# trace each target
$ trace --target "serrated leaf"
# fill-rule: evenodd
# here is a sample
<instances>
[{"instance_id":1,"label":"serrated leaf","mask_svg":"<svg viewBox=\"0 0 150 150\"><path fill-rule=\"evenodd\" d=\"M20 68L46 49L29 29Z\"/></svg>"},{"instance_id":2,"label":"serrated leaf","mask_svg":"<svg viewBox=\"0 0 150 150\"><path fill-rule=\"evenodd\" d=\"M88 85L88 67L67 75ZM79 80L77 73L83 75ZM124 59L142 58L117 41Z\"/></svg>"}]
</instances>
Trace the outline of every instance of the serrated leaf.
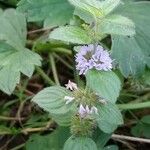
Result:
<instances>
[{"instance_id":1,"label":"serrated leaf","mask_svg":"<svg viewBox=\"0 0 150 150\"><path fill-rule=\"evenodd\" d=\"M119 95L119 93L121 89L121 84L120 80L116 74L114 72L110 71L107 72L103 71L91 70L87 73L86 78L87 82L87 86L92 90L98 94L98 95L106 100L111 102L114 103L116 102L117 98Z\"/></svg>"},{"instance_id":2,"label":"serrated leaf","mask_svg":"<svg viewBox=\"0 0 150 150\"><path fill-rule=\"evenodd\" d=\"M13 47L18 50L22 50L22 48L24 48L26 41L26 33L27 35L26 26L26 21L24 15L15 11L14 9L9 9L5 11L4 11L2 15L0 17L0 23L1 21L0 28L0 39L1 41L5 41L5 42Z\"/></svg>"},{"instance_id":3,"label":"serrated leaf","mask_svg":"<svg viewBox=\"0 0 150 150\"><path fill-rule=\"evenodd\" d=\"M100 23L100 27L99 29L101 33L106 34L117 35L132 36L135 34L135 26L133 22L129 19L120 15L109 15L108 17L104 18L105 19L101 22L103 23Z\"/></svg>"},{"instance_id":4,"label":"serrated leaf","mask_svg":"<svg viewBox=\"0 0 150 150\"><path fill-rule=\"evenodd\" d=\"M38 107L40 107L46 111L50 113L50 115L54 118L56 122L62 125L64 125L68 124L69 121L70 123L71 118L74 113L74 105L72 104L66 104L65 96L71 96L71 92L62 87L56 86L51 86L53 87L46 88L38 93L32 100L34 102L40 106Z\"/></svg>"},{"instance_id":5,"label":"serrated leaf","mask_svg":"<svg viewBox=\"0 0 150 150\"><path fill-rule=\"evenodd\" d=\"M32 22L35 21L43 21L44 19L44 25L45 27L49 26L51 27L59 25L63 25L70 22L71 17L72 19L73 11L73 7L69 4L68 0L33 0L21 0L18 4L18 10L27 14L28 21Z\"/></svg>"},{"instance_id":6,"label":"serrated leaf","mask_svg":"<svg viewBox=\"0 0 150 150\"><path fill-rule=\"evenodd\" d=\"M119 63L119 67L122 73L125 77L129 76L130 74L135 75L139 75L144 71L144 67L146 64L150 67L150 49L149 51L150 43L150 21L149 17L150 11L150 2L138 2L134 3L127 3L118 8L118 9L114 12L127 17L131 19L135 24L136 33L135 37L131 37L113 36L112 47L112 51L114 59Z\"/></svg>"},{"instance_id":7,"label":"serrated leaf","mask_svg":"<svg viewBox=\"0 0 150 150\"><path fill-rule=\"evenodd\" d=\"M70 0L68 1L76 7L80 9L88 12L92 14L95 18L100 17L104 16L103 15L103 13L100 7L101 6L101 2L97 0L89 0L91 1L87 0Z\"/></svg>"},{"instance_id":8,"label":"serrated leaf","mask_svg":"<svg viewBox=\"0 0 150 150\"><path fill-rule=\"evenodd\" d=\"M52 32L50 33L49 38L57 40L61 40L62 41L74 43L79 44L87 44L91 42L91 39L87 32L88 31L86 31L83 29L79 27L71 26L67 26L63 27L60 27L56 29Z\"/></svg>"},{"instance_id":9,"label":"serrated leaf","mask_svg":"<svg viewBox=\"0 0 150 150\"><path fill-rule=\"evenodd\" d=\"M98 115L96 115L96 119L99 127L103 132L108 133L112 133L117 127L119 125L123 124L123 121L121 113L116 105L111 103L108 103L104 105L98 105L97 107L98 111Z\"/></svg>"},{"instance_id":10,"label":"serrated leaf","mask_svg":"<svg viewBox=\"0 0 150 150\"><path fill-rule=\"evenodd\" d=\"M92 139L85 137L70 137L66 142L64 146L64 149L62 150L97 150L97 147L95 143Z\"/></svg>"},{"instance_id":11,"label":"serrated leaf","mask_svg":"<svg viewBox=\"0 0 150 150\"><path fill-rule=\"evenodd\" d=\"M33 74L34 68L35 65L40 66L41 64L41 57L37 54L25 48L26 40L26 24L25 17L24 15L17 12L13 9L9 9L5 11L4 11L2 15L0 17L1 22L0 27L0 79L1 77L0 85L0 89L4 92L8 94L10 94L14 91L16 84L18 84L20 80L20 74L22 73L29 77Z\"/></svg>"}]
</instances>

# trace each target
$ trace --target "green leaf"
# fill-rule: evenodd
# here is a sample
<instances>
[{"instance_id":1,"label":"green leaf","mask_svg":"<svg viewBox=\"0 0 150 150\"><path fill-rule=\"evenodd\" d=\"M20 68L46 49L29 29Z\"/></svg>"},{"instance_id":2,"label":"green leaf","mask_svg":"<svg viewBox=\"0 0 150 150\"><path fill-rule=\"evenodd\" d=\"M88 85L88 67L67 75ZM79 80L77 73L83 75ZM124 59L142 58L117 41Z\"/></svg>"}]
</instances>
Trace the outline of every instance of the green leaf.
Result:
<instances>
[{"instance_id":1,"label":"green leaf","mask_svg":"<svg viewBox=\"0 0 150 150\"><path fill-rule=\"evenodd\" d=\"M62 149L65 142L70 135L69 133L69 129L68 128L64 128L60 127L53 132L45 136L40 135L36 134L31 135L29 139L26 143L26 149L29 150L43 150L41 149L48 150L58 150Z\"/></svg>"},{"instance_id":2,"label":"green leaf","mask_svg":"<svg viewBox=\"0 0 150 150\"><path fill-rule=\"evenodd\" d=\"M102 150L119 150L118 146L116 145L110 145L106 147Z\"/></svg>"},{"instance_id":3,"label":"green leaf","mask_svg":"<svg viewBox=\"0 0 150 150\"><path fill-rule=\"evenodd\" d=\"M101 4L101 2L97 0L89 0L91 1L87 0L69 0L70 3L76 7L82 10L86 11L90 13L95 17L93 18L102 17L103 17L104 14L103 13L101 10L101 6L100 8Z\"/></svg>"},{"instance_id":4,"label":"green leaf","mask_svg":"<svg viewBox=\"0 0 150 150\"><path fill-rule=\"evenodd\" d=\"M101 33L105 34L118 35L131 36L135 34L135 27L133 22L129 19L120 15L111 15L107 17L101 22L103 23L100 23L100 29L98 29L102 32Z\"/></svg>"},{"instance_id":5,"label":"green leaf","mask_svg":"<svg viewBox=\"0 0 150 150\"><path fill-rule=\"evenodd\" d=\"M38 93L32 100L34 102L40 106L40 107L46 111L48 111L50 114L55 120L55 121L61 125L65 125L69 123L67 122L70 122L71 118L74 113L74 109L75 109L73 104L66 104L65 96L71 96L71 92L66 89L62 87L56 86L51 86L53 87L46 88Z\"/></svg>"},{"instance_id":6,"label":"green leaf","mask_svg":"<svg viewBox=\"0 0 150 150\"><path fill-rule=\"evenodd\" d=\"M132 134L137 137L141 137L150 138L150 115L146 115L148 116L144 116L137 124L137 125L132 128L131 131Z\"/></svg>"},{"instance_id":7,"label":"green leaf","mask_svg":"<svg viewBox=\"0 0 150 150\"><path fill-rule=\"evenodd\" d=\"M117 7L118 7L121 2L121 0L105 0L101 2L102 8L103 11L105 15L109 14L110 13Z\"/></svg>"},{"instance_id":8,"label":"green leaf","mask_svg":"<svg viewBox=\"0 0 150 150\"><path fill-rule=\"evenodd\" d=\"M50 34L49 38L56 39L54 40L59 40L63 41L68 42L79 44L89 44L91 41L91 39L87 32L88 31L86 31L79 27L71 26L68 26L64 27L60 27L56 29L52 32Z\"/></svg>"},{"instance_id":9,"label":"green leaf","mask_svg":"<svg viewBox=\"0 0 150 150\"><path fill-rule=\"evenodd\" d=\"M129 76L130 74L135 75L139 75L144 71L144 67L146 64L150 67L150 53L149 49L150 45L150 22L149 18L150 10L150 2L137 2L135 3L127 3L118 8L115 13L125 16L131 19L135 23L136 31L136 35L133 37L113 36L112 37L112 51L114 59L119 63L119 67L122 73L125 77Z\"/></svg>"},{"instance_id":10,"label":"green leaf","mask_svg":"<svg viewBox=\"0 0 150 150\"><path fill-rule=\"evenodd\" d=\"M121 89L121 83L119 78L114 72L110 71L105 72L105 71L90 70L87 74L86 76L87 82L87 86L92 90L98 94L98 95L106 100L111 102L114 103L116 102L117 98L119 95L119 93Z\"/></svg>"},{"instance_id":11,"label":"green leaf","mask_svg":"<svg viewBox=\"0 0 150 150\"><path fill-rule=\"evenodd\" d=\"M117 127L119 125L123 124L123 121L121 113L116 105L111 103L108 103L104 105L97 105L98 113L98 115L96 115L96 119L99 127L103 132L108 133L112 133Z\"/></svg>"},{"instance_id":12,"label":"green leaf","mask_svg":"<svg viewBox=\"0 0 150 150\"><path fill-rule=\"evenodd\" d=\"M18 3L18 7L17 9L22 12L27 13L28 21L32 22L39 21L43 21L44 19L44 26L49 26L51 27L59 25L63 25L70 22L71 17L72 19L73 11L73 7L69 4L68 0L33 0L22 0Z\"/></svg>"},{"instance_id":13,"label":"green leaf","mask_svg":"<svg viewBox=\"0 0 150 150\"><path fill-rule=\"evenodd\" d=\"M92 139L85 137L70 137L66 142L64 146L64 149L62 150L97 150L97 147L95 143Z\"/></svg>"},{"instance_id":14,"label":"green leaf","mask_svg":"<svg viewBox=\"0 0 150 150\"><path fill-rule=\"evenodd\" d=\"M14 91L16 84L18 84L20 80L20 74L22 73L29 77L31 77L33 73L35 65L40 66L41 64L41 57L37 54L25 48L26 40L26 27L25 16L19 13L12 9L11 9L4 11L2 15L0 17L1 22L0 27L0 79L1 77L0 85L0 89L4 92L8 94L10 94Z\"/></svg>"},{"instance_id":15,"label":"green leaf","mask_svg":"<svg viewBox=\"0 0 150 150\"><path fill-rule=\"evenodd\" d=\"M0 40L5 41L6 41L6 43L10 45L16 49L18 50L22 50L22 47L23 49L26 43L26 37L27 33L26 28L26 21L24 15L15 11L14 9L9 9L5 11L4 11L2 15L0 17L0 23L1 21L0 28Z\"/></svg>"}]
</instances>

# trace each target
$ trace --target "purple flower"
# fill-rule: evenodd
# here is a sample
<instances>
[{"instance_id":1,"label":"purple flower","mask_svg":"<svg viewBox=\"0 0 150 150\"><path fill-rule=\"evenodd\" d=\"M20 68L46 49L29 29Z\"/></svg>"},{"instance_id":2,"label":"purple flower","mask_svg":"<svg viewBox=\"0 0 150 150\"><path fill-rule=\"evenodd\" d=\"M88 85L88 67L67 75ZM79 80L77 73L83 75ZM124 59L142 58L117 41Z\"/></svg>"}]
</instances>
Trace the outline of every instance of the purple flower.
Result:
<instances>
[{"instance_id":1,"label":"purple flower","mask_svg":"<svg viewBox=\"0 0 150 150\"><path fill-rule=\"evenodd\" d=\"M98 70L101 70L108 71L112 69L112 59L110 57L109 53L105 50L104 50L102 46L98 45L94 50L94 45L90 44L92 45L84 46L82 46L80 50L76 55L75 58L76 56L76 60L77 66L76 64L76 69L79 70L79 75L84 74L86 74L87 71L94 68Z\"/></svg>"},{"instance_id":2,"label":"purple flower","mask_svg":"<svg viewBox=\"0 0 150 150\"><path fill-rule=\"evenodd\" d=\"M84 118L89 115L94 114L98 114L98 111L96 107L94 106L93 105L90 109L88 105L87 105L84 107L81 103L78 111L78 112L81 118Z\"/></svg>"}]
</instances>

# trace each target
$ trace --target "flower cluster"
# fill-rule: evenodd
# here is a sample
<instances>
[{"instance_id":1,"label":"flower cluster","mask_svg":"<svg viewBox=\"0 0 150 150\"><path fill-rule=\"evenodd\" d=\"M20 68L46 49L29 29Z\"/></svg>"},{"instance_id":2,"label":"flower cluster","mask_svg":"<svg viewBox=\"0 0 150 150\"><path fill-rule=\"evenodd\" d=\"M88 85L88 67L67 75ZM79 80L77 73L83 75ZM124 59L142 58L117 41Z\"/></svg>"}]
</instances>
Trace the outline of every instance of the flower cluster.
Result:
<instances>
[{"instance_id":1,"label":"flower cluster","mask_svg":"<svg viewBox=\"0 0 150 150\"><path fill-rule=\"evenodd\" d=\"M98 45L95 48L95 46L91 44L91 45L86 46L82 46L80 50L76 55L75 58L76 56L76 60L77 66L76 64L76 69L79 70L79 75L83 74L87 74L86 73L89 69L93 69L94 68L98 70L101 70L108 71L112 69L112 59L110 57L109 53L105 50L104 50L102 46Z\"/></svg>"},{"instance_id":2,"label":"flower cluster","mask_svg":"<svg viewBox=\"0 0 150 150\"><path fill-rule=\"evenodd\" d=\"M81 104L80 104L78 109L78 113L81 118L83 118L88 117L86 116L96 113L94 114L98 114L98 111L96 107L94 106L93 106L90 108L87 104L85 107ZM66 89L72 90L70 91L78 90L77 84L73 82L71 82L70 79L66 85L65 83ZM76 99L74 98L76 97L69 96L65 96L64 99L66 101L66 105L67 105Z\"/></svg>"}]
</instances>

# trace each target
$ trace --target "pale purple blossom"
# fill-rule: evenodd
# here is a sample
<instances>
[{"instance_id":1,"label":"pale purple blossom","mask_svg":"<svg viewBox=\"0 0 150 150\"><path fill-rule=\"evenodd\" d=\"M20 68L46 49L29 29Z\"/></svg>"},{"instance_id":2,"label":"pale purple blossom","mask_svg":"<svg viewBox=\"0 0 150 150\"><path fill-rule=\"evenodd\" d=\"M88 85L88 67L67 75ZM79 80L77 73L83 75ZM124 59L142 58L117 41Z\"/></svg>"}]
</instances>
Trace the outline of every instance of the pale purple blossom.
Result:
<instances>
[{"instance_id":1,"label":"pale purple blossom","mask_svg":"<svg viewBox=\"0 0 150 150\"><path fill-rule=\"evenodd\" d=\"M77 90L78 89L77 84L73 82L71 82L70 79L66 85L65 83L66 89L72 90L70 91Z\"/></svg>"},{"instance_id":2,"label":"pale purple blossom","mask_svg":"<svg viewBox=\"0 0 150 150\"><path fill-rule=\"evenodd\" d=\"M80 104L78 112L81 118L84 118L89 115L94 114L98 114L98 111L96 107L94 106L93 105L90 109L88 105L85 106L85 107L81 104Z\"/></svg>"},{"instance_id":3,"label":"pale purple blossom","mask_svg":"<svg viewBox=\"0 0 150 150\"><path fill-rule=\"evenodd\" d=\"M64 99L66 102L66 104L68 104L72 102L75 98L70 96L65 96Z\"/></svg>"},{"instance_id":4,"label":"pale purple blossom","mask_svg":"<svg viewBox=\"0 0 150 150\"><path fill-rule=\"evenodd\" d=\"M87 46L83 46L81 47L79 52L77 53L75 57L76 57L76 61L77 65L76 64L76 69L79 70L79 75L84 74L86 74L87 71L91 69L94 69L108 71L112 69L112 59L111 59L109 54L108 51L104 50L102 46L98 45L95 48L92 44Z\"/></svg>"}]
</instances>

